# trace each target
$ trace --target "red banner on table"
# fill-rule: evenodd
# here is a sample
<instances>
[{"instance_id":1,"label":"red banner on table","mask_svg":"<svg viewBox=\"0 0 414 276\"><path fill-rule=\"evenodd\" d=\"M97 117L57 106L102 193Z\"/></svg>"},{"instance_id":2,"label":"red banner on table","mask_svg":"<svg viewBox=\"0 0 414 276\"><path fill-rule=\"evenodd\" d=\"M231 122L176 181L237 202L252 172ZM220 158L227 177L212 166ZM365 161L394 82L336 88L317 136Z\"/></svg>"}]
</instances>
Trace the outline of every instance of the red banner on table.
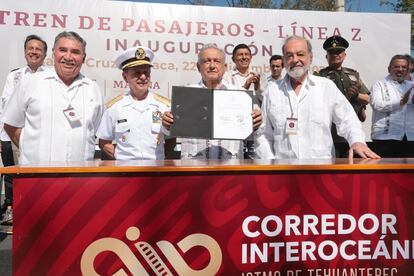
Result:
<instances>
[{"instance_id":1,"label":"red banner on table","mask_svg":"<svg viewBox=\"0 0 414 276\"><path fill-rule=\"evenodd\" d=\"M414 275L414 173L296 174L213 174L201 174L105 175L68 175L20 177L14 181L14 205L13 267L14 275L203 275L307 275L311 276Z\"/></svg>"}]
</instances>

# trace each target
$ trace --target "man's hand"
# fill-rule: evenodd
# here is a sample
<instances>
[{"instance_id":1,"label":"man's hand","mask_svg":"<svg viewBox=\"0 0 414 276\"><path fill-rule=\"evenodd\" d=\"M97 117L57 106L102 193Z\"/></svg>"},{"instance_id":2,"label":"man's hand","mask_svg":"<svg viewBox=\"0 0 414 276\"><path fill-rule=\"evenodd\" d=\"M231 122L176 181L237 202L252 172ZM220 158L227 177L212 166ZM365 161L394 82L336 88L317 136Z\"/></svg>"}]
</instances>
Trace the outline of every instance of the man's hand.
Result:
<instances>
[{"instance_id":1,"label":"man's hand","mask_svg":"<svg viewBox=\"0 0 414 276\"><path fill-rule=\"evenodd\" d=\"M162 116L162 125L166 128L164 129L170 130L170 128L174 121L173 119L173 115L170 111L166 111Z\"/></svg>"},{"instance_id":2,"label":"man's hand","mask_svg":"<svg viewBox=\"0 0 414 276\"><path fill-rule=\"evenodd\" d=\"M349 151L348 159L353 159L354 153L354 152L360 156L362 158L368 158L377 159L382 158L370 149L368 147L366 144L359 142L355 142L357 143L352 144Z\"/></svg>"},{"instance_id":3,"label":"man's hand","mask_svg":"<svg viewBox=\"0 0 414 276\"><path fill-rule=\"evenodd\" d=\"M113 145L111 140L109 140L99 139L98 146L99 144L99 147L109 159L114 160L115 160L115 155L114 157L115 149L115 145Z\"/></svg>"},{"instance_id":4,"label":"man's hand","mask_svg":"<svg viewBox=\"0 0 414 276\"><path fill-rule=\"evenodd\" d=\"M365 112L366 107L365 106L361 106L358 111L357 113L358 119L362 122L364 122L366 119L366 110Z\"/></svg>"},{"instance_id":5,"label":"man's hand","mask_svg":"<svg viewBox=\"0 0 414 276\"><path fill-rule=\"evenodd\" d=\"M4 124L4 129L5 131L8 135L14 144L18 147L19 147L19 142L22 130L22 128L15 127L7 124Z\"/></svg>"},{"instance_id":6,"label":"man's hand","mask_svg":"<svg viewBox=\"0 0 414 276\"><path fill-rule=\"evenodd\" d=\"M355 98L357 98L359 93L359 89L357 85L355 85L351 86L351 87L347 89L346 93L346 97L348 100L354 97Z\"/></svg>"},{"instance_id":7,"label":"man's hand","mask_svg":"<svg viewBox=\"0 0 414 276\"><path fill-rule=\"evenodd\" d=\"M248 78L243 86L247 91L250 87L253 82L254 85L254 90L256 91L260 89L260 75L253 73L250 74L252 75Z\"/></svg>"},{"instance_id":8,"label":"man's hand","mask_svg":"<svg viewBox=\"0 0 414 276\"><path fill-rule=\"evenodd\" d=\"M411 88L406 91L404 95L401 99L400 101L400 105L402 106L406 104L407 104L407 103L409 99L409 97L413 88L414 88L414 86L411 87Z\"/></svg>"},{"instance_id":9,"label":"man's hand","mask_svg":"<svg viewBox=\"0 0 414 276\"><path fill-rule=\"evenodd\" d=\"M262 113L260 109L254 109L252 113L253 123L253 129L256 130L259 128L262 123Z\"/></svg>"},{"instance_id":10,"label":"man's hand","mask_svg":"<svg viewBox=\"0 0 414 276\"><path fill-rule=\"evenodd\" d=\"M359 93L357 97L357 100L359 104L364 105L364 106L369 104L370 98L369 94L367 94Z\"/></svg>"}]
</instances>

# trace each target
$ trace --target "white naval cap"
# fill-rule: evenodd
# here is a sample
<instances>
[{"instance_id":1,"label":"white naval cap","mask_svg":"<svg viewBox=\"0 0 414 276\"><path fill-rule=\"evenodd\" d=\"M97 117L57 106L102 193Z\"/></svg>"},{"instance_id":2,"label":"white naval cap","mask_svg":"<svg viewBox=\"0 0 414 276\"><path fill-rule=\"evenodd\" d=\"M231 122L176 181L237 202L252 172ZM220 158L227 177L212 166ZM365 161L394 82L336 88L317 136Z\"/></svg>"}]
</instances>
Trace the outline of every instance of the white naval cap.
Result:
<instances>
[{"instance_id":1,"label":"white naval cap","mask_svg":"<svg viewBox=\"0 0 414 276\"><path fill-rule=\"evenodd\" d=\"M128 68L143 65L148 65L152 66L151 63L154 57L154 54L152 50L148 48L139 46L135 47L129 48L124 51L116 58L115 63L118 68L122 70L126 68Z\"/></svg>"}]
</instances>

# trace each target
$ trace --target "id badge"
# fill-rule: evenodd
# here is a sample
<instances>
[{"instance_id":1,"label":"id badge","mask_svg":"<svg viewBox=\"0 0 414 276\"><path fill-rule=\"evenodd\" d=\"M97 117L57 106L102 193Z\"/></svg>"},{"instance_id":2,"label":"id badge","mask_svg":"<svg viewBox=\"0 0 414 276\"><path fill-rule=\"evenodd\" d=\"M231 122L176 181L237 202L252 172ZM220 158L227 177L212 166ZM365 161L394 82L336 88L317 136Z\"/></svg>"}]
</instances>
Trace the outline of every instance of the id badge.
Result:
<instances>
[{"instance_id":1,"label":"id badge","mask_svg":"<svg viewBox=\"0 0 414 276\"><path fill-rule=\"evenodd\" d=\"M298 130L298 122L297 118L287 118L286 123L286 133L290 135L294 135L297 134Z\"/></svg>"},{"instance_id":2,"label":"id badge","mask_svg":"<svg viewBox=\"0 0 414 276\"><path fill-rule=\"evenodd\" d=\"M159 124L161 123L161 119L162 115L160 111L153 111L152 114L152 118L153 124Z\"/></svg>"},{"instance_id":3,"label":"id badge","mask_svg":"<svg viewBox=\"0 0 414 276\"><path fill-rule=\"evenodd\" d=\"M67 119L71 122L75 122L80 121L81 118L80 117L77 112L73 107L69 107L69 108L63 110L63 112Z\"/></svg>"}]
</instances>

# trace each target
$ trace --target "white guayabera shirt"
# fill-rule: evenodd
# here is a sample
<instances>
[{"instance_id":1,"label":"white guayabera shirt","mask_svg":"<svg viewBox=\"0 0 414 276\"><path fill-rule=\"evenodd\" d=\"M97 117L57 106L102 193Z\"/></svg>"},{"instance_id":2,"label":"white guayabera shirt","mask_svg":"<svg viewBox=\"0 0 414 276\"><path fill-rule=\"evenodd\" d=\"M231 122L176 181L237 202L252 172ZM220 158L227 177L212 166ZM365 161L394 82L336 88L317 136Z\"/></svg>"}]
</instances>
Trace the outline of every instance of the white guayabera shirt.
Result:
<instances>
[{"instance_id":1,"label":"white guayabera shirt","mask_svg":"<svg viewBox=\"0 0 414 276\"><path fill-rule=\"evenodd\" d=\"M411 92L407 104L401 106L400 103L401 99L410 88L414 86L414 83L405 80L401 83L394 81L389 75L383 80L378 81L372 86L370 102L373 110L372 123L372 130L371 135L372 139L381 140L402 140L405 134L407 136L407 140L414 141L414 106L412 103L412 98L414 94L414 88Z\"/></svg>"},{"instance_id":2,"label":"white guayabera shirt","mask_svg":"<svg viewBox=\"0 0 414 276\"><path fill-rule=\"evenodd\" d=\"M43 65L38 68L36 72L32 72L29 66L25 66L16 70L14 70L8 74L5 85L3 89L3 92L0 99L0 116L2 115L5 108L9 100L15 89L18 85L24 76L33 74L39 72L41 72L48 69ZM3 128L3 124L1 121L0 126L0 141L10 141L9 137Z\"/></svg>"},{"instance_id":3,"label":"white guayabera shirt","mask_svg":"<svg viewBox=\"0 0 414 276\"><path fill-rule=\"evenodd\" d=\"M263 123L256 133L255 151L259 158L266 159L297 159L330 158L335 157L333 142L331 134L331 124L336 123L338 134L344 137L350 145L356 142L365 143L365 136L361 124L349 102L332 81L318 76L308 75L297 96L290 83L290 78L287 74L282 80L269 83L262 106ZM297 129L295 134L288 134L286 130L287 118L297 118Z\"/></svg>"},{"instance_id":4,"label":"white guayabera shirt","mask_svg":"<svg viewBox=\"0 0 414 276\"><path fill-rule=\"evenodd\" d=\"M103 111L103 99L97 83L80 74L74 82L68 87L60 80L54 68L25 77L11 97L2 118L3 122L22 129L19 143L20 155L19 163L23 164L53 161L81 161L93 159L95 148L95 133L99 125ZM64 113L69 107L73 108L79 120L70 122Z\"/></svg>"}]
</instances>

